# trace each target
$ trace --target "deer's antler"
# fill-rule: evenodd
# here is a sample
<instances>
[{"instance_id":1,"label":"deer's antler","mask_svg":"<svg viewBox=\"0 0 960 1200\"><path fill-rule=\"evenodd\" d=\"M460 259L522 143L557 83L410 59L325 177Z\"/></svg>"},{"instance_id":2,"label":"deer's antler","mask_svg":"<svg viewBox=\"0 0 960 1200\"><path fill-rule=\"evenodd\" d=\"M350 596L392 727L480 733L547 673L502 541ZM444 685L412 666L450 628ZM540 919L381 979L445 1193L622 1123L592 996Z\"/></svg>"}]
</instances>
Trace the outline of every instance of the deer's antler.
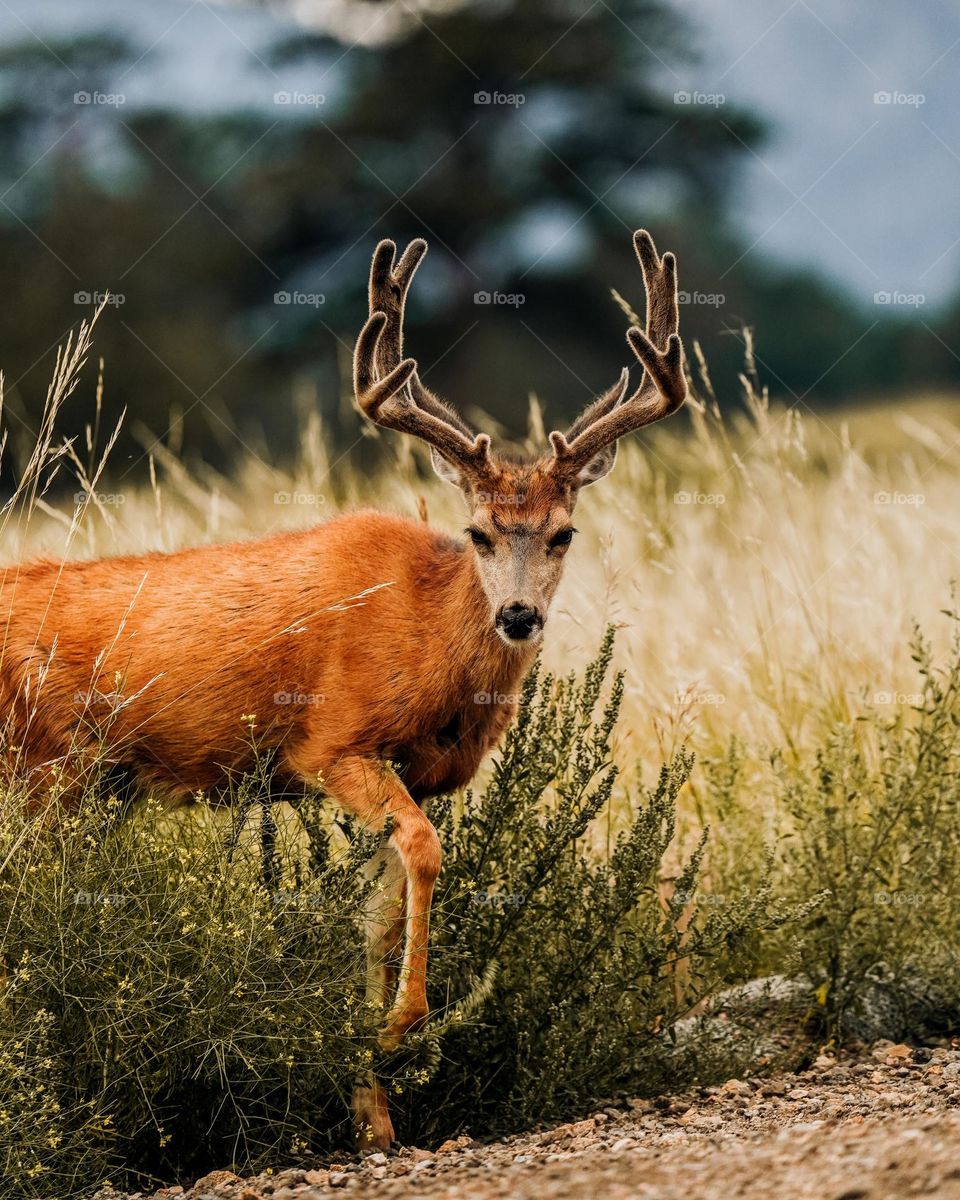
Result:
<instances>
[{"instance_id":1,"label":"deer's antler","mask_svg":"<svg viewBox=\"0 0 960 1200\"><path fill-rule=\"evenodd\" d=\"M687 390L683 367L683 353L678 331L679 318L675 258L669 251L660 259L649 232L640 229L633 236L634 247L642 269L646 294L646 332L633 326L627 332L628 343L645 370L640 386L632 395L626 395L630 376L625 368L617 384L587 408L565 435L557 430L549 434L554 454L551 470L587 482L611 469L617 440L626 434L676 412L685 402Z\"/></svg>"},{"instance_id":2,"label":"deer's antler","mask_svg":"<svg viewBox=\"0 0 960 1200\"><path fill-rule=\"evenodd\" d=\"M354 356L354 384L357 401L365 415L380 426L411 434L431 446L431 450L470 478L481 477L490 465L488 435L474 433L453 410L436 397L418 378L416 360L402 357L404 307L410 283L428 248L424 239L413 240L397 261L395 242L383 239L377 246L372 260L369 290L369 317L357 339Z\"/></svg>"}]
</instances>

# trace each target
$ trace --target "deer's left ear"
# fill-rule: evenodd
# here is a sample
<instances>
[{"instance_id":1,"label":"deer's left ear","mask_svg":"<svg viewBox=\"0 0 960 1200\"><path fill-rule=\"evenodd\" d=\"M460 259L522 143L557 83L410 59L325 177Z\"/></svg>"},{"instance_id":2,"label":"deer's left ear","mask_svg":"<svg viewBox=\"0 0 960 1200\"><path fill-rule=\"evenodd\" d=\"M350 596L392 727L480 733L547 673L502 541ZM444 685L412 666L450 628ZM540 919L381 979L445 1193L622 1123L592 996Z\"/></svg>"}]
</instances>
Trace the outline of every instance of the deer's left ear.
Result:
<instances>
[{"instance_id":1,"label":"deer's left ear","mask_svg":"<svg viewBox=\"0 0 960 1200\"><path fill-rule=\"evenodd\" d=\"M450 484L462 488L463 483L460 471L452 464L435 448L431 446L430 453L432 465L436 473L441 479Z\"/></svg>"},{"instance_id":2,"label":"deer's left ear","mask_svg":"<svg viewBox=\"0 0 960 1200\"><path fill-rule=\"evenodd\" d=\"M585 486L596 482L605 477L612 470L617 458L617 443L615 442L604 448L584 465L576 476L576 482L578 486Z\"/></svg>"}]
</instances>

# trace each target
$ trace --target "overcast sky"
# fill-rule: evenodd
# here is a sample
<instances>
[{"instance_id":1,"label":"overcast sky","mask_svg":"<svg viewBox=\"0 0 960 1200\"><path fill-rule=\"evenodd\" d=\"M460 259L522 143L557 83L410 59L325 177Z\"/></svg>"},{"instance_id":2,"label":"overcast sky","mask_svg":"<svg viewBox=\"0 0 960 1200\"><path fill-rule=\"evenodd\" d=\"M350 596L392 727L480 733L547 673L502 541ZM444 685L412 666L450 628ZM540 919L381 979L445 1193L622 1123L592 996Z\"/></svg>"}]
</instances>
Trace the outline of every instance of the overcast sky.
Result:
<instances>
[{"instance_id":1,"label":"overcast sky","mask_svg":"<svg viewBox=\"0 0 960 1200\"><path fill-rule=\"evenodd\" d=\"M702 63L694 68L663 68L664 86L699 103L740 104L770 121L772 137L756 158L747 154L737 200L752 251L820 267L868 302L878 290L921 292L931 304L955 292L960 274L960 128L955 84L960 74L960 5L948 0L730 0L674 0L693 26ZM130 95L161 95L192 106L220 109L241 103L271 102L277 76L267 80L259 58L281 27L268 14L204 0L5 0L0 5L0 35L6 44L29 36L52 41L71 30L120 32L143 49L143 57L123 83ZM323 85L330 101L336 104L338 81L335 68ZM316 0L311 9L322 14L335 9Z\"/></svg>"},{"instance_id":2,"label":"overcast sky","mask_svg":"<svg viewBox=\"0 0 960 1200\"><path fill-rule=\"evenodd\" d=\"M679 73L676 87L723 95L767 117L773 125L770 141L749 164L738 193L745 224L756 247L787 259L810 262L838 277L867 299L880 289L924 293L931 303L955 291L960 280L960 112L957 95L960 72L960 4L946 0L676 0L695 28L703 66Z\"/></svg>"}]
</instances>

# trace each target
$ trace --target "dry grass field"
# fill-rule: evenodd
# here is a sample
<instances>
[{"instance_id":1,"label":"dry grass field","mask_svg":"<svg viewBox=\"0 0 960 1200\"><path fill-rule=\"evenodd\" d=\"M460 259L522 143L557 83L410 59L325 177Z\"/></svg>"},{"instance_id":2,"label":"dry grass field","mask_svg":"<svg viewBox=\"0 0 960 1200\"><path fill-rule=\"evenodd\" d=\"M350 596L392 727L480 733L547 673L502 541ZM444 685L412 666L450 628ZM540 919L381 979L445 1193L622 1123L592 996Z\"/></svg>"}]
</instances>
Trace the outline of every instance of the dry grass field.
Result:
<instances>
[{"instance_id":1,"label":"dry grass field","mask_svg":"<svg viewBox=\"0 0 960 1200\"><path fill-rule=\"evenodd\" d=\"M888 712L911 705L918 683L908 644L915 621L936 644L945 644L952 583L960 568L960 480L954 466L960 447L960 408L952 397L930 397L824 414L805 404L772 404L757 383L748 357L740 397L728 397L721 408L702 374L687 417L673 420L623 444L614 475L584 493L576 515L579 534L546 632L543 661L559 673L589 661L609 623L618 626L615 661L628 675L618 751L621 766L652 765L687 741L701 757L722 754L731 736L756 750L775 745L799 756L835 721L853 720L869 705ZM374 438L382 445L380 470L361 471L350 451L331 453L319 417L305 417L297 462L278 466L263 444L248 448L229 477L191 469L164 444L144 435L146 450L139 464L107 463L92 484L98 452L77 441L68 455L57 449L58 434L45 428L46 446L26 469L20 497L4 514L3 561L133 553L248 538L307 525L352 508L373 507L420 517L456 535L465 521L459 493L437 480L420 450L408 440L356 423L357 443ZM544 447L544 418L536 404L529 414L529 451ZM53 488L43 495L44 459L60 461ZM50 409L73 384L68 362Z\"/></svg>"}]
</instances>

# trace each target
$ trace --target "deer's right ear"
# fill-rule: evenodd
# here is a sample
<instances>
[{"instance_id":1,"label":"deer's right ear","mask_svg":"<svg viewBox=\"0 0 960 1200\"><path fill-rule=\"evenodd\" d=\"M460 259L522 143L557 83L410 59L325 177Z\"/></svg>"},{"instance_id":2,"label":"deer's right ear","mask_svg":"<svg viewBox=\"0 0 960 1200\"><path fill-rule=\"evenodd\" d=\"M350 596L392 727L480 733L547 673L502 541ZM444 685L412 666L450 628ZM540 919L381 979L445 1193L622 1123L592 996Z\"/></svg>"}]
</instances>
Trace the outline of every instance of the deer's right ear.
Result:
<instances>
[{"instance_id":1,"label":"deer's right ear","mask_svg":"<svg viewBox=\"0 0 960 1200\"><path fill-rule=\"evenodd\" d=\"M436 474L444 481L459 488L463 488L463 481L460 471L452 464L435 448L431 447L430 452L431 461Z\"/></svg>"},{"instance_id":2,"label":"deer's right ear","mask_svg":"<svg viewBox=\"0 0 960 1200\"><path fill-rule=\"evenodd\" d=\"M577 486L585 486L596 482L605 477L612 470L617 458L617 442L604 448L581 468L576 477Z\"/></svg>"}]
</instances>

